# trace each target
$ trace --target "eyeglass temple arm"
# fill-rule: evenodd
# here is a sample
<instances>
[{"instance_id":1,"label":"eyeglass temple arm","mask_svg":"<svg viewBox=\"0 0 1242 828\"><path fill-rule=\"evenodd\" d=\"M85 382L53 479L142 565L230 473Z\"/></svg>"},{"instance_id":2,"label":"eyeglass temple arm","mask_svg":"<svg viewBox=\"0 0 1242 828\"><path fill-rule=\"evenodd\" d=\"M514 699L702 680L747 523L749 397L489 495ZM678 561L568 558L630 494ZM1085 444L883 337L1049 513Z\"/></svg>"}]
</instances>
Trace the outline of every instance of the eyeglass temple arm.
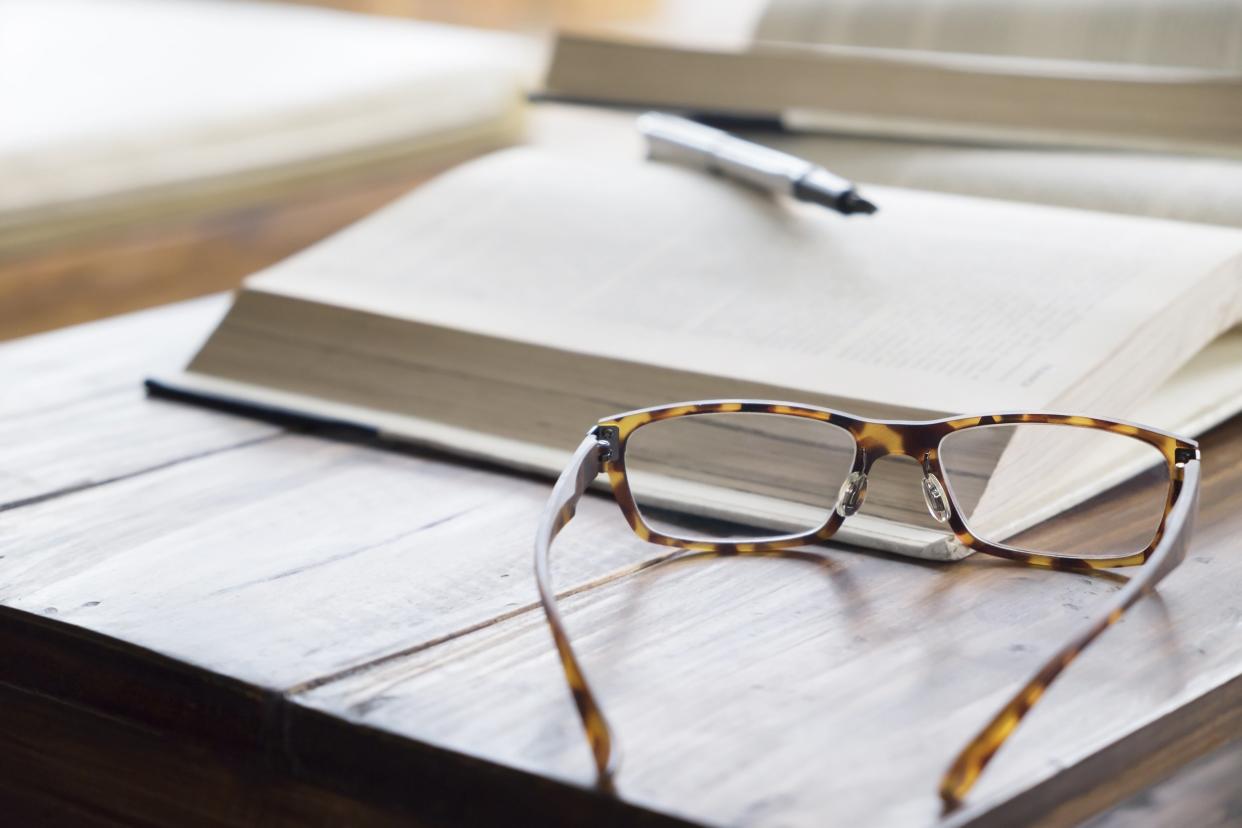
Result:
<instances>
[{"instance_id":1,"label":"eyeglass temple arm","mask_svg":"<svg viewBox=\"0 0 1242 828\"><path fill-rule=\"evenodd\" d=\"M614 767L612 733L586 680L576 655L570 643L558 608L550 574L550 547L557 534L574 516L579 499L602 469L602 459L609 446L592 435L587 436L575 451L569 464L557 480L545 509L537 532L535 546L535 572L540 599L553 635L556 647L596 764L600 785L610 786Z\"/></svg>"},{"instance_id":2,"label":"eyeglass temple arm","mask_svg":"<svg viewBox=\"0 0 1242 828\"><path fill-rule=\"evenodd\" d=\"M1156 585L1183 560L1197 511L1199 491L1199 460L1190 460L1183 466L1181 483L1176 502L1166 521L1162 537L1145 564L1116 595L1106 611L1097 616L1043 666L956 758L941 781L940 795L946 812L956 809L995 753L1060 673L1093 641L1105 630L1117 622L1126 610L1155 589Z\"/></svg>"}]
</instances>

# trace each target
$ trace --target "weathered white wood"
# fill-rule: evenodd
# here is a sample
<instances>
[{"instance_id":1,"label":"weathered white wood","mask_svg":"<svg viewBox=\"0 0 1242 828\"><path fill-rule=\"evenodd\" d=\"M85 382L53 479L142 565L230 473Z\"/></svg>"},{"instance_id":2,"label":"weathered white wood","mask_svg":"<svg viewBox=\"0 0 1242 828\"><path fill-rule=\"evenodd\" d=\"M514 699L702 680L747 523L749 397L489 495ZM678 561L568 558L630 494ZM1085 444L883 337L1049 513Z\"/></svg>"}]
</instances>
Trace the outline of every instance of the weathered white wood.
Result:
<instances>
[{"instance_id":1,"label":"weathered white wood","mask_svg":"<svg viewBox=\"0 0 1242 828\"><path fill-rule=\"evenodd\" d=\"M978 558L939 567L851 552L827 552L818 560L701 559L663 565L565 601L570 631L618 736L624 760L617 784L622 798L718 825L902 825L934 823L938 815L937 782L955 753L1039 665L1122 581L1114 575L1087 576L1036 570ZM1242 521L1228 506L1242 475L1230 458L1221 456L1213 469L1200 535L1186 564L1068 670L1001 752L970 799L967 821L1046 781L1116 741L1234 681L1242 670L1242 560L1231 547ZM400 734L582 784L591 784L591 765L543 618L533 611L437 647L315 689L299 699L307 705ZM558 554L565 563L589 552L598 529L574 532L572 523ZM1242 427L1234 423L1227 453L1240 454Z\"/></svg>"},{"instance_id":2,"label":"weathered white wood","mask_svg":"<svg viewBox=\"0 0 1242 828\"><path fill-rule=\"evenodd\" d=\"M160 466L269 437L280 431L274 426L147 398L141 382L150 374L177 370L185 363L228 306L228 297L217 296L6 343L0 349L0 510L60 492L86 487Z\"/></svg>"},{"instance_id":3,"label":"weathered white wood","mask_svg":"<svg viewBox=\"0 0 1242 828\"><path fill-rule=\"evenodd\" d=\"M838 571L794 561L717 561L661 567L569 601L569 624L622 745L621 797L709 822L744 825L909 825L935 822L939 776L959 749L1110 587L1082 576L1025 572L971 560L947 572L847 554L836 556ZM542 619L533 612L448 644L320 688L303 699L309 705L408 736L589 785L592 767ZM1128 731L1166 706L1183 703L1238 672L1242 636L1221 634L1220 615L1242 612L1233 584L1242 570L1212 563L1222 576L1205 594L1203 582L1179 575L1164 591L1167 614L1155 602L1139 610L1075 666L997 759L971 802L986 802L1027 786Z\"/></svg>"},{"instance_id":4,"label":"weathered white wood","mask_svg":"<svg viewBox=\"0 0 1242 828\"><path fill-rule=\"evenodd\" d=\"M425 458L304 436L286 435L271 441L158 470L110 485L14 510L0 525L0 601L9 606L52 616L266 687L288 687L428 642L532 604L536 596L530 576L530 542L547 489L542 482ZM602 542L593 556L580 556L565 569L566 585L602 574L651 552L635 548L624 533L603 531L621 520L615 506L599 497L583 505L582 521L600 527Z\"/></svg>"}]
</instances>

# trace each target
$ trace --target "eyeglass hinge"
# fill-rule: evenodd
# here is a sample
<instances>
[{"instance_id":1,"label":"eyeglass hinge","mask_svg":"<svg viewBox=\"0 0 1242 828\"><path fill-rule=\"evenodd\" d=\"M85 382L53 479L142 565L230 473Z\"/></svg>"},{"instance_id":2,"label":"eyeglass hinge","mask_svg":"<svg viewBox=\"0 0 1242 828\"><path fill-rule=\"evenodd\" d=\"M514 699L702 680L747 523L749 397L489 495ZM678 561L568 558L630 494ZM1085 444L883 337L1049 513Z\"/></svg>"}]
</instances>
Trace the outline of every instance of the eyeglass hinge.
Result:
<instances>
[{"instance_id":1,"label":"eyeglass hinge","mask_svg":"<svg viewBox=\"0 0 1242 828\"><path fill-rule=\"evenodd\" d=\"M1174 458L1177 465L1182 465L1188 462L1199 458L1199 453L1197 449L1189 448L1176 448Z\"/></svg>"},{"instance_id":2,"label":"eyeglass hinge","mask_svg":"<svg viewBox=\"0 0 1242 828\"><path fill-rule=\"evenodd\" d=\"M589 433L597 439L601 447L599 458L600 463L615 459L618 453L619 429L614 426L594 426Z\"/></svg>"}]
</instances>

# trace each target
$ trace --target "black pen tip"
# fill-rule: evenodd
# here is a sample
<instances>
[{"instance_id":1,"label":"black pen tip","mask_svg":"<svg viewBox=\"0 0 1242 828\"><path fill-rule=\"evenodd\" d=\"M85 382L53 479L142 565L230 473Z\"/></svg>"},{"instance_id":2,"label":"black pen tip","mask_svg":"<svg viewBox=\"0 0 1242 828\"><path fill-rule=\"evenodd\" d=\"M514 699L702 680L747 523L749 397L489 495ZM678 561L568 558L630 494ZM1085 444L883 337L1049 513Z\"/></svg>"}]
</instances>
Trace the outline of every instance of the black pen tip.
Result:
<instances>
[{"instance_id":1,"label":"black pen tip","mask_svg":"<svg viewBox=\"0 0 1242 828\"><path fill-rule=\"evenodd\" d=\"M857 192L850 190L839 199L838 208L840 212L847 215L854 214L874 214L878 210L877 206L873 203L860 196Z\"/></svg>"},{"instance_id":2,"label":"black pen tip","mask_svg":"<svg viewBox=\"0 0 1242 828\"><path fill-rule=\"evenodd\" d=\"M798 180L793 187L793 195L797 199L822 205L844 215L859 214L872 214L878 211L877 206L860 195L851 187L843 191L837 186L827 186L810 175Z\"/></svg>"}]
</instances>

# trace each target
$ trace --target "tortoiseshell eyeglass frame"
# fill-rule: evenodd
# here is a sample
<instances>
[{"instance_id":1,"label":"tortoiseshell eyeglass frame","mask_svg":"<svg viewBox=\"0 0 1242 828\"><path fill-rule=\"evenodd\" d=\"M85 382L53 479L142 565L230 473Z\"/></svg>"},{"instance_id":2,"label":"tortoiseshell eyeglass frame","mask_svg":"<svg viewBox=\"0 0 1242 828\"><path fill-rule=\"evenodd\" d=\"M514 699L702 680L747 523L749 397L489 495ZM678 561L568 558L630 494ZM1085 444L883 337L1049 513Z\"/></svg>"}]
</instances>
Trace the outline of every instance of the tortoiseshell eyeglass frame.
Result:
<instances>
[{"instance_id":1,"label":"tortoiseshell eyeglass frame","mask_svg":"<svg viewBox=\"0 0 1242 828\"><path fill-rule=\"evenodd\" d=\"M930 421L886 421L863 418L816 406L753 400L721 400L684 403L639 410L602 419L589 431L555 485L538 530L535 547L535 573L541 601L595 761L600 785L610 789L616 770L613 736L571 645L558 609L550 575L550 545L557 534L574 515L577 501L601 471L608 475L614 496L633 531L646 541L690 551L732 554L763 553L829 540L846 519L834 508L824 524L813 531L761 540L732 542L682 539L655 531L644 520L632 496L626 476L624 447L632 432L647 424L676 417L735 412L783 415L817 420L841 427L853 436L856 446L852 470L866 474L877 459L890 455L910 456L922 465L925 474L934 475L949 498L948 526L960 543L975 551L1036 566L1075 571L1144 565L1111 600L1106 608L1051 657L957 756L941 780L939 793L946 812L957 808L991 758L1063 669L1183 560L1198 506L1200 453L1195 441L1135 424L1083 416L1042 413L1010 413L955 417ZM976 538L966 526L938 458L941 441L949 434L969 428L1026 423L1061 425L1108 431L1137 439L1156 447L1167 464L1170 483L1163 514L1150 545L1138 553L1123 556L1093 557L1030 552Z\"/></svg>"}]
</instances>

